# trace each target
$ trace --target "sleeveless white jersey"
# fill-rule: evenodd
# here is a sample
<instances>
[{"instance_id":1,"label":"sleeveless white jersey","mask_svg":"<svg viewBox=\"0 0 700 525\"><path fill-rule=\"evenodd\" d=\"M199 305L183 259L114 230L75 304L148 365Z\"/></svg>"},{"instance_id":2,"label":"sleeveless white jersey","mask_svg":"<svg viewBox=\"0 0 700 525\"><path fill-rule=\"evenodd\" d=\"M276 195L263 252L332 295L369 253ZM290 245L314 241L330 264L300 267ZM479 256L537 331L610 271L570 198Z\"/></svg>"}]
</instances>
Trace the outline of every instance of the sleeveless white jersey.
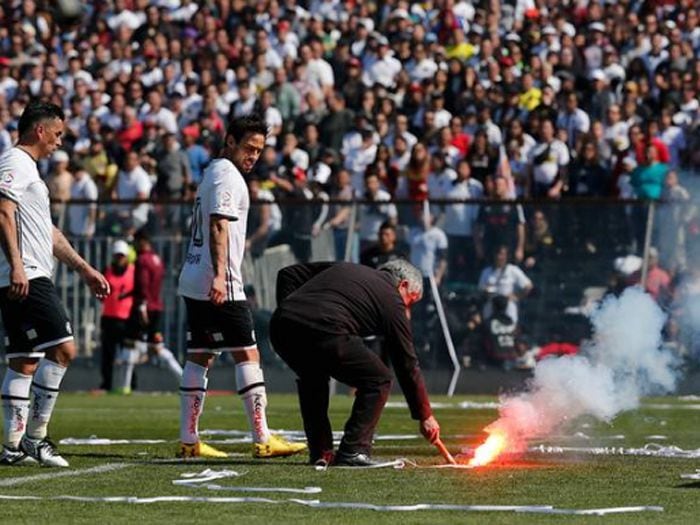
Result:
<instances>
[{"instance_id":1,"label":"sleeveless white jersey","mask_svg":"<svg viewBox=\"0 0 700 525\"><path fill-rule=\"evenodd\" d=\"M183 296L198 300L208 300L214 275L210 249L210 216L216 215L228 218L228 250L226 268L226 301L234 301L245 300L241 270L245 246L247 218L249 207L249 195L246 183L239 171L229 159L215 159L206 169L196 194L189 245L183 268L180 274L178 293Z\"/></svg>"},{"instance_id":2,"label":"sleeveless white jersey","mask_svg":"<svg viewBox=\"0 0 700 525\"><path fill-rule=\"evenodd\" d=\"M11 200L18 205L15 217L18 245L27 277L30 280L41 277L51 278L53 269L53 226L50 213L50 203L48 187L40 177L36 162L28 153L14 146L0 156L0 196ZM0 287L7 287L10 283L10 265L3 250L0 250Z\"/></svg>"}]
</instances>

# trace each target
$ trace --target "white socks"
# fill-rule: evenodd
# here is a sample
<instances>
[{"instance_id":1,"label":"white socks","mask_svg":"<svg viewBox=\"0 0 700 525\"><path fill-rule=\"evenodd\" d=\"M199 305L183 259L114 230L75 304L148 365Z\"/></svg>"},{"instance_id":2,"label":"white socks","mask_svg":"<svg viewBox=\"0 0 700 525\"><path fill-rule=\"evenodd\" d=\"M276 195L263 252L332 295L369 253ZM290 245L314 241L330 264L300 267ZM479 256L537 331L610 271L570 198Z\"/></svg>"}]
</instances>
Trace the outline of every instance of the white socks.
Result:
<instances>
[{"instance_id":1,"label":"white socks","mask_svg":"<svg viewBox=\"0 0 700 525\"><path fill-rule=\"evenodd\" d=\"M180 430L180 439L182 443L193 444L199 442L198 427L199 419L202 413L205 399L208 380L207 375L207 368L199 365L190 361L186 361L182 376L180 391L181 399Z\"/></svg>"},{"instance_id":2,"label":"white socks","mask_svg":"<svg viewBox=\"0 0 700 525\"><path fill-rule=\"evenodd\" d=\"M254 443L264 443L268 441L270 437L270 433L268 428L265 409L267 404L266 392L262 370L258 362L248 361L236 364L235 374L238 393L242 400L248 419Z\"/></svg>"},{"instance_id":3,"label":"white socks","mask_svg":"<svg viewBox=\"0 0 700 525\"><path fill-rule=\"evenodd\" d=\"M2 383L1 391L3 410L3 426L4 444L10 448L17 449L21 438L24 434L27 422L29 410L29 398L32 376L21 374L13 370L8 367Z\"/></svg>"},{"instance_id":4,"label":"white socks","mask_svg":"<svg viewBox=\"0 0 700 525\"><path fill-rule=\"evenodd\" d=\"M183 374L183 370L179 363L171 351L167 347L162 346L157 350L158 356L166 365L168 369L172 372L172 374L178 378L181 378Z\"/></svg>"},{"instance_id":5,"label":"white socks","mask_svg":"<svg viewBox=\"0 0 700 525\"><path fill-rule=\"evenodd\" d=\"M57 400L60 385L67 369L52 361L45 358L42 358L34 375L31 387L32 397L30 408L30 415L27 426L27 436L33 439L42 439L46 437L48 424Z\"/></svg>"}]
</instances>

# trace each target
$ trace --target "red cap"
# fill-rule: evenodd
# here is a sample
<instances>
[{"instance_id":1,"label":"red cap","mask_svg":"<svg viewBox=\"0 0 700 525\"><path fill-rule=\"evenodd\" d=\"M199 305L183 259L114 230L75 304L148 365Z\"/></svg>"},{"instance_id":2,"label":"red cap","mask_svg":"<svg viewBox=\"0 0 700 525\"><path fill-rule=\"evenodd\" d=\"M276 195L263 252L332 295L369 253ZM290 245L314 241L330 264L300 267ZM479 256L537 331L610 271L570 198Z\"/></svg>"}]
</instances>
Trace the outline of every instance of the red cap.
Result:
<instances>
[{"instance_id":1,"label":"red cap","mask_svg":"<svg viewBox=\"0 0 700 525\"><path fill-rule=\"evenodd\" d=\"M189 125L191 126L187 126L182 129L182 135L184 136L188 136L196 139L199 138L200 134L199 128L195 125Z\"/></svg>"},{"instance_id":2,"label":"red cap","mask_svg":"<svg viewBox=\"0 0 700 525\"><path fill-rule=\"evenodd\" d=\"M282 30L286 30L290 28L290 25L289 21L285 20L281 20L277 25L278 29Z\"/></svg>"},{"instance_id":3,"label":"red cap","mask_svg":"<svg viewBox=\"0 0 700 525\"><path fill-rule=\"evenodd\" d=\"M293 168L292 173L295 181L305 181L307 177L306 176L306 171L301 168L297 166Z\"/></svg>"},{"instance_id":4,"label":"red cap","mask_svg":"<svg viewBox=\"0 0 700 525\"><path fill-rule=\"evenodd\" d=\"M7 57L0 57L0 66L7 66L11 65L11 60Z\"/></svg>"},{"instance_id":5,"label":"red cap","mask_svg":"<svg viewBox=\"0 0 700 525\"><path fill-rule=\"evenodd\" d=\"M355 57L351 57L348 61L347 63L349 67L359 67L362 65L361 64L360 60Z\"/></svg>"}]
</instances>

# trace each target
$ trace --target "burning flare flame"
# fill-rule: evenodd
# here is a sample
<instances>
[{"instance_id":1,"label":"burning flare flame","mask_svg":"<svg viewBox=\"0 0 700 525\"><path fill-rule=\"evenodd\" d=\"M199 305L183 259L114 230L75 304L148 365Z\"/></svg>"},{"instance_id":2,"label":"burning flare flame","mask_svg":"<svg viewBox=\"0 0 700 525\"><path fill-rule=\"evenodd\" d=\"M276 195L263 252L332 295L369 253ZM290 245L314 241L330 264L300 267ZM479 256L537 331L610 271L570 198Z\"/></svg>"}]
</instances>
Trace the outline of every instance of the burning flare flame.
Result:
<instances>
[{"instance_id":1,"label":"burning flare flame","mask_svg":"<svg viewBox=\"0 0 700 525\"><path fill-rule=\"evenodd\" d=\"M484 443L475 449L474 455L469 461L468 465L474 467L485 466L493 461L508 448L508 439L506 434L499 430L494 430L489 436Z\"/></svg>"}]
</instances>

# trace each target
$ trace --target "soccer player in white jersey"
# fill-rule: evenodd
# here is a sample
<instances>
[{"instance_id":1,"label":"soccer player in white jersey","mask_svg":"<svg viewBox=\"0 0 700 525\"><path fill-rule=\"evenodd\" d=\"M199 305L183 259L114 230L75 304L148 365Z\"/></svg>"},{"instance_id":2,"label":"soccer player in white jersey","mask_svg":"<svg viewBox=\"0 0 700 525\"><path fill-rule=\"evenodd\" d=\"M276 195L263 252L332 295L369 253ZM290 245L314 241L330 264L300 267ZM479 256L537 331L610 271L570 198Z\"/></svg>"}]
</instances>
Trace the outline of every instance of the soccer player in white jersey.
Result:
<instances>
[{"instance_id":1,"label":"soccer player in white jersey","mask_svg":"<svg viewBox=\"0 0 700 525\"><path fill-rule=\"evenodd\" d=\"M77 353L69 320L51 280L54 256L78 273L97 297L105 297L109 292L109 285L104 277L77 254L61 232L51 224L49 190L39 175L36 162L40 159L48 157L61 146L65 117L61 108L53 104L34 102L26 107L18 123L19 139L18 144L0 156L0 307L6 336L5 343L8 366L1 388L3 411L3 448L0 454L0 465L17 465L37 462L45 466L68 467L68 462L60 456L47 436L47 429L56 401L62 379L69 364Z\"/></svg>"},{"instance_id":2,"label":"soccer player in white jersey","mask_svg":"<svg viewBox=\"0 0 700 525\"><path fill-rule=\"evenodd\" d=\"M180 457L227 457L224 453L199 440L198 424L203 408L207 385L207 372L215 357L222 352L231 352L236 364L235 374L237 390L243 402L253 437L253 456L261 458L286 456L306 450L305 444L291 443L269 432L266 416L266 391L255 337L252 317L244 292L241 269L244 254L249 198L246 182L241 174L251 172L265 145L267 126L260 116L247 116L232 120L227 128L223 150L219 158L213 160L205 171L196 195L188 250L179 281L179 293L185 299L188 321L188 355L181 382Z\"/></svg>"}]
</instances>

